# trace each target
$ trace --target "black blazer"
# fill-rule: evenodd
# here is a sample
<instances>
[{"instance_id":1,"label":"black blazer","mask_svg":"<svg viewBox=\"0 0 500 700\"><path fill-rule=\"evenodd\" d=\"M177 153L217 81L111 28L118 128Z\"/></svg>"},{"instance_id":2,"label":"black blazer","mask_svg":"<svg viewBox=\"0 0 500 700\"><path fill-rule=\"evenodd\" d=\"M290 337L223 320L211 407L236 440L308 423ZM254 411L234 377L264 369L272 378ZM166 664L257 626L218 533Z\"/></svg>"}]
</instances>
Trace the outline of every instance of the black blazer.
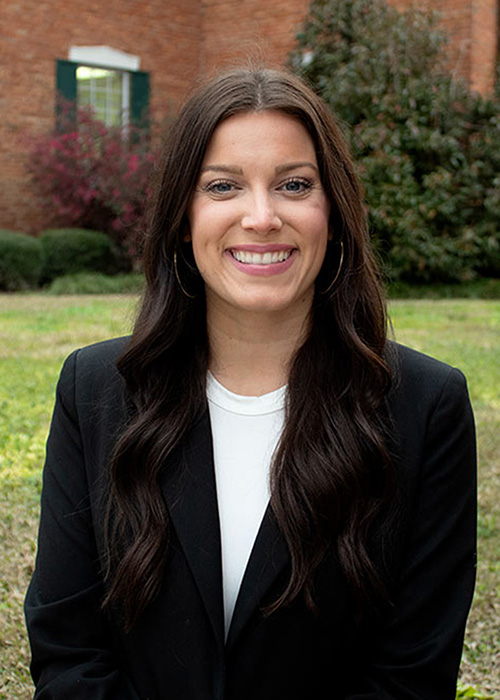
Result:
<instances>
[{"instance_id":1,"label":"black blazer","mask_svg":"<svg viewBox=\"0 0 500 700\"><path fill-rule=\"evenodd\" d=\"M118 338L74 352L65 363L57 389L57 400L48 443L36 568L26 598L26 615L32 650L32 671L39 700L328 700L453 700L466 618L473 594L475 563L475 445L473 419L462 373L410 349L397 346L398 377L386 405L403 499L387 562L393 586L393 608L380 620L357 627L333 547L318 573L315 592L322 615L314 617L300 600L266 618L260 609L281 593L289 575L289 554L269 507L261 526L241 587L227 642L224 638L220 544L210 425L207 412L162 470L162 488L172 524L172 538L161 591L130 634L123 634L116 619L102 615L103 493L107 488L106 464L116 436L127 417L131 405L114 364L126 341Z\"/></svg>"}]
</instances>

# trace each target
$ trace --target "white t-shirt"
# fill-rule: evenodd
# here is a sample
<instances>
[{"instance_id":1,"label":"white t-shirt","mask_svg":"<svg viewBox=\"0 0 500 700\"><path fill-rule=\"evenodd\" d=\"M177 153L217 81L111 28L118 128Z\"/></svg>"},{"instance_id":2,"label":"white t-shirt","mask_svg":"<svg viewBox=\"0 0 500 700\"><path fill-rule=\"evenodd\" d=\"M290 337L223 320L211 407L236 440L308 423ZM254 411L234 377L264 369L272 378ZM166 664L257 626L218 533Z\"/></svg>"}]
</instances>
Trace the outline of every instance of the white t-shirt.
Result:
<instances>
[{"instance_id":1,"label":"white t-shirt","mask_svg":"<svg viewBox=\"0 0 500 700\"><path fill-rule=\"evenodd\" d=\"M284 409L286 386L264 395L255 397L237 395L225 388L209 373L207 380L207 392L213 439L215 472L221 535L223 588L226 637L228 632L237 597L247 563L270 497L269 474L271 459L282 431L284 419Z\"/></svg>"}]
</instances>

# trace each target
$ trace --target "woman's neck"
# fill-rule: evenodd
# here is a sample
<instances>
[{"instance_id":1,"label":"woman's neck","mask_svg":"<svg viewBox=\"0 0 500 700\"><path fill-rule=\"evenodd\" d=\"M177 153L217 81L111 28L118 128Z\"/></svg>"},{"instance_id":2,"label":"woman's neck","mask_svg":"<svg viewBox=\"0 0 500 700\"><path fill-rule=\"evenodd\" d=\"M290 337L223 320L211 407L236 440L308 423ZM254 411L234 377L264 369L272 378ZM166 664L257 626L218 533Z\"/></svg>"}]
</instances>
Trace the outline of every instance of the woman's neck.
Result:
<instances>
[{"instance_id":1,"label":"woman's neck","mask_svg":"<svg viewBox=\"0 0 500 700\"><path fill-rule=\"evenodd\" d=\"M308 329L308 314L285 315L277 312L263 313L249 313L238 310L222 311L208 308L207 313L207 322L210 347L210 370L217 380L228 389L238 394L258 396L274 390L287 383L291 360L304 340Z\"/></svg>"}]
</instances>

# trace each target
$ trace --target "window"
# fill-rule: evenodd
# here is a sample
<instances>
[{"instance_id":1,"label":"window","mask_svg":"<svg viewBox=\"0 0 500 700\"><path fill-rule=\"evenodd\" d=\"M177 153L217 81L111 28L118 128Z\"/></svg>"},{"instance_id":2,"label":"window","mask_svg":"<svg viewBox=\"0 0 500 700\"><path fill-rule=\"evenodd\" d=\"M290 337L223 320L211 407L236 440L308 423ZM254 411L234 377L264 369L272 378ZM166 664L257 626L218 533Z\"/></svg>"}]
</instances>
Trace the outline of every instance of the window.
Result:
<instances>
[{"instance_id":1,"label":"window","mask_svg":"<svg viewBox=\"0 0 500 700\"><path fill-rule=\"evenodd\" d=\"M87 105L91 106L97 117L109 126L128 126L130 122L147 127L149 108L149 74L139 70L139 58L107 47L71 47L68 60L58 60L56 64L56 80L58 94L80 107Z\"/></svg>"},{"instance_id":2,"label":"window","mask_svg":"<svg viewBox=\"0 0 500 700\"><path fill-rule=\"evenodd\" d=\"M128 126L129 122L130 98L130 76L129 72L84 66L78 66L76 70L77 92L77 107L90 106L98 119L108 126Z\"/></svg>"}]
</instances>

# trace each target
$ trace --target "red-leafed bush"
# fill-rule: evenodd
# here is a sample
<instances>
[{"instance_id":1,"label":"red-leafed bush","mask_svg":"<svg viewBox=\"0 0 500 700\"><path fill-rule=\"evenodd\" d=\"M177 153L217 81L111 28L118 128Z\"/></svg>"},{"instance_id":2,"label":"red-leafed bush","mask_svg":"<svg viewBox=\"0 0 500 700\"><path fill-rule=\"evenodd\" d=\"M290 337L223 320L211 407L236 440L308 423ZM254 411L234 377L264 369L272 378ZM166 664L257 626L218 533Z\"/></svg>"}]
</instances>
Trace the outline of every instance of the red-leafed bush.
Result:
<instances>
[{"instance_id":1,"label":"red-leafed bush","mask_svg":"<svg viewBox=\"0 0 500 700\"><path fill-rule=\"evenodd\" d=\"M130 260L136 260L138 253L136 234L138 225L143 215L150 188L152 173L157 157L156 151L152 149L148 131L131 126L127 128L108 127L96 118L89 110L77 109L65 103L59 111L58 129L52 133L31 139L31 150L28 168L34 185L44 201L47 211L47 223L60 226L72 226L103 231L108 234Z\"/></svg>"}]
</instances>

